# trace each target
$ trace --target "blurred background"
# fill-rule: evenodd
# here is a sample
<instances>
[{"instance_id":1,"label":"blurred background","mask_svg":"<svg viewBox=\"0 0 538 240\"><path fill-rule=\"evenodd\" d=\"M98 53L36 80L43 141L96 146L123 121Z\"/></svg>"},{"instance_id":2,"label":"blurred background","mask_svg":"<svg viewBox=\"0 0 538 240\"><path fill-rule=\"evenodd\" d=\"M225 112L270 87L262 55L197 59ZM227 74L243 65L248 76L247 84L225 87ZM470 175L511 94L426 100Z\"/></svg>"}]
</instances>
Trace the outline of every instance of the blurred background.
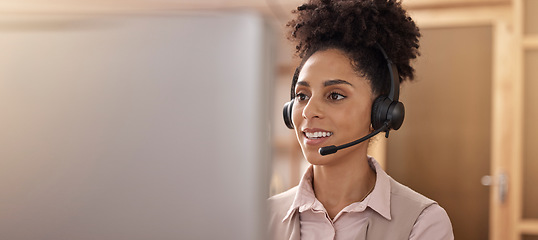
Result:
<instances>
[{"instance_id":1,"label":"blurred background","mask_svg":"<svg viewBox=\"0 0 538 240\"><path fill-rule=\"evenodd\" d=\"M303 2L298 0L116 0L107 1L7 0L0 3L0 209L0 239L263 239L264 198L296 185L308 164L303 158L293 133L282 122L282 105L288 100L291 77L298 62L292 45L287 41L285 24L291 17L291 10ZM390 139L376 138L370 146L371 153L396 180L439 202L447 211L452 221L456 239L538 240L538 147L538 108L534 105L538 100L538 23L538 0L404 0L403 4L421 29L421 57L415 61L416 81L402 85L401 100L406 105L406 118L401 129L391 134Z\"/></svg>"}]
</instances>

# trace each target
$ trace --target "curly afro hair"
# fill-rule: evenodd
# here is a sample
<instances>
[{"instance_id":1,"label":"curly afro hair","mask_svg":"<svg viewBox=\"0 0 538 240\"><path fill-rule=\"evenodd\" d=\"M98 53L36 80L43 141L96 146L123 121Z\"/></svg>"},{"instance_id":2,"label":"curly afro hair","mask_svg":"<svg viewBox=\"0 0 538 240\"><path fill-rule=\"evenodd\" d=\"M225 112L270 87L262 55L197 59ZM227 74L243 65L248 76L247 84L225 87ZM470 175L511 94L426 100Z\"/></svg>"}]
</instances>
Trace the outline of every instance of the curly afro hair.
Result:
<instances>
[{"instance_id":1,"label":"curly afro hair","mask_svg":"<svg viewBox=\"0 0 538 240\"><path fill-rule=\"evenodd\" d=\"M340 49L350 58L352 65L357 73L369 80L374 95L387 94L390 88L390 78L385 60L380 50L376 47L376 43L382 46L393 63L397 66L400 82L404 80L414 80L414 70L409 62L420 54L418 50L420 33L418 28L402 7L400 1L396 0L311 0L300 6L292 12L297 16L286 25L291 28L288 38L296 43L297 54L302 60L295 73L292 85L292 96L299 72L306 60L317 51L332 48Z\"/></svg>"}]
</instances>

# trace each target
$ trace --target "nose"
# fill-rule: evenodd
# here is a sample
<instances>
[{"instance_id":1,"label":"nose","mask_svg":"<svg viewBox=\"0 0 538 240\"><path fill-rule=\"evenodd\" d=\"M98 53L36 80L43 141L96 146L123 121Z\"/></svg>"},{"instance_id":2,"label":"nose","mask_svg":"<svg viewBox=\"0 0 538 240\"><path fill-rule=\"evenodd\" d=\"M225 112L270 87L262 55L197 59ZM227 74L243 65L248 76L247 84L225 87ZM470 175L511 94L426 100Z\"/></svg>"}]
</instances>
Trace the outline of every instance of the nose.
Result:
<instances>
[{"instance_id":1,"label":"nose","mask_svg":"<svg viewBox=\"0 0 538 240\"><path fill-rule=\"evenodd\" d=\"M302 113L302 117L305 119L322 118L323 116L323 109L322 104L320 100L313 97L308 101L308 102L303 109Z\"/></svg>"}]
</instances>

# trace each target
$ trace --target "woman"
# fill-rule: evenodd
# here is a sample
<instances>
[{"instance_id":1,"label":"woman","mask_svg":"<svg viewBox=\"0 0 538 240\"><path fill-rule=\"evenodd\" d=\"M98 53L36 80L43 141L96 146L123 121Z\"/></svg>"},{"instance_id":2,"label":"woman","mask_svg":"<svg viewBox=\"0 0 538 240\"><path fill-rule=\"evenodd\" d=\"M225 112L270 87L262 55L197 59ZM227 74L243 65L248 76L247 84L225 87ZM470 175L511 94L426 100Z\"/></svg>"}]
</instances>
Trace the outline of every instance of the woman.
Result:
<instances>
[{"instance_id":1,"label":"woman","mask_svg":"<svg viewBox=\"0 0 538 240\"><path fill-rule=\"evenodd\" d=\"M284 111L286 124L295 131L304 156L311 165L304 175L298 186L270 198L269 203L271 208L270 231L274 239L453 239L451 223L444 209L433 201L396 182L384 172L374 158L367 155L368 140L344 149L328 149L323 147L351 142L357 138L382 132L398 129L403 121L403 105L398 102L399 82L413 79L414 71L409 62L418 55L419 30L397 0L312 0L296 9L297 17L288 23L292 30L289 38L297 42L297 53L303 59L296 71L292 84L292 101L286 104Z\"/></svg>"}]
</instances>

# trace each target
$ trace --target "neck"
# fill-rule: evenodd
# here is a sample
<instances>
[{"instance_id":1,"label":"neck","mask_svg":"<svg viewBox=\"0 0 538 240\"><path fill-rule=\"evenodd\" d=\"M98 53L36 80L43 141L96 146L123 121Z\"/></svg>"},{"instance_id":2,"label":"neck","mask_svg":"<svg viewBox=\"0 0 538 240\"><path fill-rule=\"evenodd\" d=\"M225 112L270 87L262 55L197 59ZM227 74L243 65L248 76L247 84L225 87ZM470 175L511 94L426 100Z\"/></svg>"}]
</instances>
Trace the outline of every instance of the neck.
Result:
<instances>
[{"instance_id":1,"label":"neck","mask_svg":"<svg viewBox=\"0 0 538 240\"><path fill-rule=\"evenodd\" d=\"M323 204L332 219L345 207L352 203L362 201L368 195L375 185L376 177L375 173L370 167L365 153L359 157L355 157L351 160L340 164L330 165L313 165L313 188L317 199Z\"/></svg>"}]
</instances>

